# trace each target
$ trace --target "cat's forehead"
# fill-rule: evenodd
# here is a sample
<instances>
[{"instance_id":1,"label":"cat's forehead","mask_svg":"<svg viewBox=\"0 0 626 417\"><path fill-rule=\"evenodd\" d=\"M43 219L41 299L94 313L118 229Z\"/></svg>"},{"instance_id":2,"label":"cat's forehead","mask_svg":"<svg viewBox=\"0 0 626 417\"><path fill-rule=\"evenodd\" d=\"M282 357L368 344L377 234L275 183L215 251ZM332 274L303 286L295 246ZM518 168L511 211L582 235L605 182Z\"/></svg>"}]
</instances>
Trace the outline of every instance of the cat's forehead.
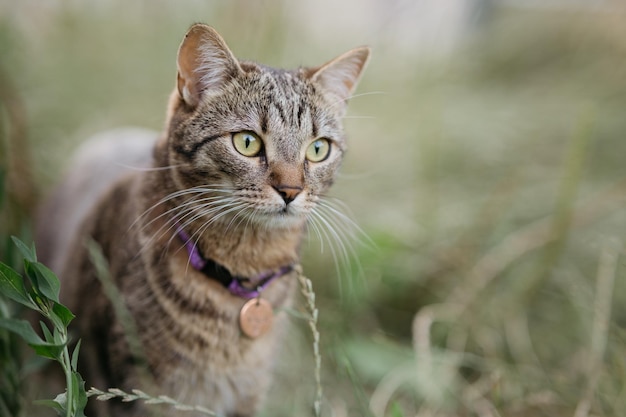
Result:
<instances>
[{"instance_id":1,"label":"cat's forehead","mask_svg":"<svg viewBox=\"0 0 626 417\"><path fill-rule=\"evenodd\" d=\"M247 72L248 81L247 85L251 93L257 93L263 99L267 100L282 101L293 104L299 102L303 102L303 104L314 105L316 101L319 101L318 94L314 86L309 80L305 78L299 70L287 70L274 68L256 64L254 70Z\"/></svg>"},{"instance_id":2,"label":"cat's forehead","mask_svg":"<svg viewBox=\"0 0 626 417\"><path fill-rule=\"evenodd\" d=\"M242 65L246 74L245 79L240 80L239 96L241 105L247 107L250 112L247 116L254 116L258 120L260 133L284 133L288 131L304 139L314 138L323 135L339 136L341 128L339 115L327 101L319 90L305 75L303 70L284 70L255 64Z\"/></svg>"}]
</instances>

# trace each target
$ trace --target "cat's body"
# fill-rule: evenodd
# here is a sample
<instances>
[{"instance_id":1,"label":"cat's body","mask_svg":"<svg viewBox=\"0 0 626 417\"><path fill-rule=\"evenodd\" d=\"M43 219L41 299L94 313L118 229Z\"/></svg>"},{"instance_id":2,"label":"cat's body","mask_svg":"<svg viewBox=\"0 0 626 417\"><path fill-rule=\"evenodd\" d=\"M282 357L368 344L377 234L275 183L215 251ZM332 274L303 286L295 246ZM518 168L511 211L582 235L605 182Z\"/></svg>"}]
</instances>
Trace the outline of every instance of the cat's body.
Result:
<instances>
[{"instance_id":1,"label":"cat's body","mask_svg":"<svg viewBox=\"0 0 626 417\"><path fill-rule=\"evenodd\" d=\"M366 48L355 49L319 68L284 71L236 60L217 33L206 25L193 25L182 44L178 56L178 85L171 98L165 133L153 142L149 134L117 132L87 146L60 190L44 207L39 233L40 257L62 276L62 300L76 315L77 335L82 338L81 369L89 386L145 389L194 405L204 406L226 416L249 416L255 413L271 381L271 370L286 326L284 314L277 314L269 332L256 338L245 336L239 326L240 309L248 300L193 265L189 245L236 277L256 277L270 271L285 270L265 286L260 296L276 310L290 304L297 282L293 266L298 263L299 248L306 223L321 196L333 182L345 145L341 124L347 98L354 88L369 54ZM157 413L140 403L90 403L92 416L145 416ZM89 236L102 248L117 295L105 291L84 243ZM107 156L90 160L104 146ZM78 207L82 196L88 201ZM136 138L138 145L127 145ZM177 415L172 409L164 414Z\"/></svg>"}]
</instances>

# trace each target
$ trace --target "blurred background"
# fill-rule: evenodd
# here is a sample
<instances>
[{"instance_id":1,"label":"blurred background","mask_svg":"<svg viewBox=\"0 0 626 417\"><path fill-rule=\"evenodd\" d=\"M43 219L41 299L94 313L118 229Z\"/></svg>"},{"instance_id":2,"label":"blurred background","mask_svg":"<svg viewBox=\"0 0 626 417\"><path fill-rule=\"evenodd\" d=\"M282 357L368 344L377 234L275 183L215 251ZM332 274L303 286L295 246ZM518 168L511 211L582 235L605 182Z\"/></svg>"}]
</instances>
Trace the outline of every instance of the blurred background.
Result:
<instances>
[{"instance_id":1,"label":"blurred background","mask_svg":"<svg viewBox=\"0 0 626 417\"><path fill-rule=\"evenodd\" d=\"M119 126L163 127L167 97L174 86L176 49L190 23L201 21L216 27L238 57L287 68L318 65L355 46L369 44L374 54L344 121L351 147L333 195L346 203L351 217L365 233L346 231L347 261L339 248L311 239L304 253L305 272L313 281L320 318L324 416L626 416L626 285L623 247L626 225L626 5L616 0L400 0L234 1L0 0L0 256L6 263L12 257L7 238L11 233L30 240L32 208L57 180L72 150L92 133ZM306 321L295 318L289 339L282 348L275 382L262 416L310 416L315 387L312 339ZM11 393L28 383L27 371L9 360L23 349L0 334L0 391L5 410L31 400ZM13 308L2 302L3 315Z\"/></svg>"}]
</instances>

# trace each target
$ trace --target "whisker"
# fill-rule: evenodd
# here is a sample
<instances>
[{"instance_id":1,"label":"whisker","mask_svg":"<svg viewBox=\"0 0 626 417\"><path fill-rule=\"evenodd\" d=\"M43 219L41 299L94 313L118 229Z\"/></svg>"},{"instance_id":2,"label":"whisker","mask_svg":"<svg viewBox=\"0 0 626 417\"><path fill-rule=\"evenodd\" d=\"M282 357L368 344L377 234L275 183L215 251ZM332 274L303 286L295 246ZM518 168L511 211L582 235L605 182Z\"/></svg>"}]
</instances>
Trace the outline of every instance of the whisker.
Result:
<instances>
[{"instance_id":1,"label":"whisker","mask_svg":"<svg viewBox=\"0 0 626 417\"><path fill-rule=\"evenodd\" d=\"M232 225L234 229L238 229L241 225L244 220L248 217L249 213L253 211L247 209L253 208L253 204L249 203L244 203L239 211L235 213L235 214L229 223L224 233L227 233ZM247 228L248 222L244 230ZM237 220L236 224L233 223Z\"/></svg>"},{"instance_id":2,"label":"whisker","mask_svg":"<svg viewBox=\"0 0 626 417\"><path fill-rule=\"evenodd\" d=\"M357 116L359 115L353 116L346 116L348 115L344 116L343 115L342 119L376 119L376 116Z\"/></svg>"},{"instance_id":3,"label":"whisker","mask_svg":"<svg viewBox=\"0 0 626 417\"><path fill-rule=\"evenodd\" d=\"M179 167L184 166L183 164L173 165L161 167L146 167L134 166L121 163L115 161L114 165L124 168L136 171L145 172L161 171L168 170L172 168L176 168Z\"/></svg>"},{"instance_id":4,"label":"whisker","mask_svg":"<svg viewBox=\"0 0 626 417\"><path fill-rule=\"evenodd\" d=\"M142 229L148 226L162 218L170 215L173 213L177 212L182 208L183 208L182 212L186 212L189 210L189 206L192 206L197 204L206 202L210 201L214 201L225 198L222 196L215 196L211 197L208 197L195 200L193 199L185 202L181 204L170 209L149 221L142 226ZM178 217L175 214L174 217Z\"/></svg>"},{"instance_id":5,"label":"whisker","mask_svg":"<svg viewBox=\"0 0 626 417\"><path fill-rule=\"evenodd\" d=\"M314 232L317 237L317 238L320 243L320 251L323 255L324 251L324 241L322 236L320 230L319 226L315 218L310 218L309 216L310 223L307 223L310 225ZM307 232L309 233L309 238L310 236L310 230L311 229L307 228Z\"/></svg>"},{"instance_id":6,"label":"whisker","mask_svg":"<svg viewBox=\"0 0 626 417\"><path fill-rule=\"evenodd\" d=\"M319 232L320 242L321 248L325 239L328 244L329 250L332 257L336 273L339 278L341 275L339 261L335 252L335 249L331 239L326 230L323 226L318 219L319 214L314 210L313 210L309 219L311 223L316 225L316 228Z\"/></svg>"},{"instance_id":7,"label":"whisker","mask_svg":"<svg viewBox=\"0 0 626 417\"><path fill-rule=\"evenodd\" d=\"M352 95L348 97L348 99L352 99L354 98L372 95L384 95L388 94L387 92L383 91L369 91L371 92L366 92L355 94Z\"/></svg>"},{"instance_id":8,"label":"whisker","mask_svg":"<svg viewBox=\"0 0 626 417\"><path fill-rule=\"evenodd\" d=\"M212 204L207 204L191 208L184 216L176 218L174 222L167 227L167 229L160 233L160 237L168 233L173 229L178 228L187 229L189 225L197 221L203 217L207 217L227 207L237 204L237 202L231 201L211 208ZM199 239L206 229L203 225L195 232L190 236L190 240L193 240L196 235L198 236L195 241L196 245ZM178 235L173 233L168 240L166 247L169 247ZM210 218L205 224L212 224L214 218ZM190 217L182 223L180 221L186 217ZM158 234L162 228L157 232Z\"/></svg>"},{"instance_id":9,"label":"whisker","mask_svg":"<svg viewBox=\"0 0 626 417\"><path fill-rule=\"evenodd\" d=\"M186 229L190 225L203 217L211 216L216 213L220 213L216 216L211 217L211 222L223 213L222 210L226 209L230 210L234 206L238 205L238 202L237 202L230 199L222 201L219 205L211 204L206 204L195 207L191 210L184 216L176 220L181 220L184 218L189 216L189 214L194 214L180 225L181 228Z\"/></svg>"},{"instance_id":10,"label":"whisker","mask_svg":"<svg viewBox=\"0 0 626 417\"><path fill-rule=\"evenodd\" d=\"M350 212L348 206L340 200L334 199L332 201L328 198L325 200L320 200L319 205L324 208L331 211L337 219L342 220L337 224L340 226L346 231L360 244L372 250L376 248L376 244L362 228L357 223L353 221L351 217L341 210L344 210ZM342 207L340 208L333 206L334 204Z\"/></svg>"},{"instance_id":11,"label":"whisker","mask_svg":"<svg viewBox=\"0 0 626 417\"><path fill-rule=\"evenodd\" d=\"M226 210L221 212L215 216L213 216L208 220L194 232L191 236L192 240L196 236L197 236L196 240L196 244L201 237L204 233L210 226L221 218L232 212L241 208L241 203L236 201L231 204L231 207Z\"/></svg>"},{"instance_id":12,"label":"whisker","mask_svg":"<svg viewBox=\"0 0 626 417\"><path fill-rule=\"evenodd\" d=\"M172 227L177 224L183 219L193 214L197 210L210 205L214 205L215 201L211 203L206 203L196 207L192 206L186 207L178 213L175 214L168 218L166 224L158 229L155 235L161 236L165 233L169 232ZM178 212L180 207L180 205L169 210L165 213L170 214L175 211ZM170 223L173 224L169 227L162 233L161 232L165 226L166 226ZM148 226L149 224L148 222L144 227ZM162 215L158 217L162 217Z\"/></svg>"},{"instance_id":13,"label":"whisker","mask_svg":"<svg viewBox=\"0 0 626 417\"><path fill-rule=\"evenodd\" d=\"M165 203L176 198L200 193L223 192L227 191L231 191L230 188L225 187L221 188L217 188L197 187L181 190L171 193L166 196L162 198L146 210L140 215L135 220L130 226L129 231L138 222L150 213L160 205Z\"/></svg>"},{"instance_id":14,"label":"whisker","mask_svg":"<svg viewBox=\"0 0 626 417\"><path fill-rule=\"evenodd\" d=\"M331 107L334 107L339 104L344 103L352 99L353 98L364 97L362 96L376 95L387 94L386 92L380 91L374 91L370 92L366 92L357 94L354 94L344 99L337 100L337 101L330 104Z\"/></svg>"},{"instance_id":15,"label":"whisker","mask_svg":"<svg viewBox=\"0 0 626 417\"><path fill-rule=\"evenodd\" d=\"M246 216L246 223L244 227L244 231L245 230L249 227L250 227L251 222L253 224L258 223L257 221L257 217L259 216L258 212L254 210L248 210Z\"/></svg>"},{"instance_id":16,"label":"whisker","mask_svg":"<svg viewBox=\"0 0 626 417\"><path fill-rule=\"evenodd\" d=\"M167 211L144 225L143 229L151 224L159 218L167 217L167 221L152 234L144 248L150 246L154 240L159 239L163 236L171 232L171 230L177 227L181 227L186 228L187 226L203 216L207 216L220 211L225 207L232 205L234 200L231 196L220 195L200 198L194 198ZM174 196L201 194L199 196L205 195L209 190L215 191L204 187L200 187L195 189L183 190L171 194L160 200L165 202L169 200ZM172 234L168 240L165 249L169 247L176 235ZM158 203L143 213L142 217L158 206Z\"/></svg>"},{"instance_id":17,"label":"whisker","mask_svg":"<svg viewBox=\"0 0 626 417\"><path fill-rule=\"evenodd\" d=\"M352 230L346 229L343 224L337 221L337 219L332 216L327 216L327 220L329 224L334 227L334 231L341 241L345 255L344 260L349 266L349 271L352 276L352 266L354 262L357 267L359 274L362 272L358 258L357 252L352 242L357 240Z\"/></svg>"},{"instance_id":18,"label":"whisker","mask_svg":"<svg viewBox=\"0 0 626 417\"><path fill-rule=\"evenodd\" d=\"M361 180L361 181L366 179L375 177L377 175L371 170L367 170L369 171L364 171L360 173L350 173L338 172L337 177L342 179L343 180Z\"/></svg>"},{"instance_id":19,"label":"whisker","mask_svg":"<svg viewBox=\"0 0 626 417\"><path fill-rule=\"evenodd\" d=\"M346 283L352 290L354 278L362 278L364 273L355 244L369 248L375 248L375 244L369 237L352 219L346 212L350 213L347 206L339 200L325 197L319 199L308 217L310 226L320 241L320 246L322 250L325 241L328 245L334 262L338 278L345 276L350 279L340 279L341 283Z\"/></svg>"}]
</instances>

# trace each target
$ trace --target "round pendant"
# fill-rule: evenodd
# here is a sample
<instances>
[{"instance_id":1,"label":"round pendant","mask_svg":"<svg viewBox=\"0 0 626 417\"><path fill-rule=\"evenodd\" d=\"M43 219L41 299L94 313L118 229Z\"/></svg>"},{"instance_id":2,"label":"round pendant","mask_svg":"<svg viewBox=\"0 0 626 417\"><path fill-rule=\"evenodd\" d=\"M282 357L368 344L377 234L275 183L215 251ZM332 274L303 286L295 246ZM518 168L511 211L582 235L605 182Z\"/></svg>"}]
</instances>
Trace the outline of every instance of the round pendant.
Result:
<instances>
[{"instance_id":1,"label":"round pendant","mask_svg":"<svg viewBox=\"0 0 626 417\"><path fill-rule=\"evenodd\" d=\"M266 299L256 298L247 301L242 308L239 315L239 322L241 330L246 336L253 339L261 336L267 332L271 328L273 320L273 310L271 305Z\"/></svg>"}]
</instances>

